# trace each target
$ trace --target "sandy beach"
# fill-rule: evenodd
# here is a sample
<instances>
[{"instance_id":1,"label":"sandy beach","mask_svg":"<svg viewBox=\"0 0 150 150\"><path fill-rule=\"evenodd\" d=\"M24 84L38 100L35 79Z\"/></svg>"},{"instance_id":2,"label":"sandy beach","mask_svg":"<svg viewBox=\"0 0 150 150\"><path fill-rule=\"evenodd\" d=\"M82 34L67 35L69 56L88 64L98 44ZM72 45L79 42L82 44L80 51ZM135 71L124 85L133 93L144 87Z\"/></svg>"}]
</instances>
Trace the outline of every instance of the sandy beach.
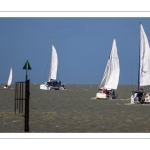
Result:
<instances>
[{"instance_id":1,"label":"sandy beach","mask_svg":"<svg viewBox=\"0 0 150 150\"><path fill-rule=\"evenodd\" d=\"M38 84L30 84L30 101L29 128L29 132L34 133L150 133L150 120L149 113L150 105L142 104L130 105L130 95L131 91L136 89L136 86L126 85L119 85L118 89L116 93L118 93L118 99L114 100L95 100L94 98L98 89L98 85L66 85L67 90L47 90L49 91L40 90ZM12 89L3 89L3 85L1 85L0 94L0 121L1 119L0 128L0 133L24 133L24 119L23 114L15 113L14 108L14 100L15 92L14 85L12 85Z\"/></svg>"}]
</instances>

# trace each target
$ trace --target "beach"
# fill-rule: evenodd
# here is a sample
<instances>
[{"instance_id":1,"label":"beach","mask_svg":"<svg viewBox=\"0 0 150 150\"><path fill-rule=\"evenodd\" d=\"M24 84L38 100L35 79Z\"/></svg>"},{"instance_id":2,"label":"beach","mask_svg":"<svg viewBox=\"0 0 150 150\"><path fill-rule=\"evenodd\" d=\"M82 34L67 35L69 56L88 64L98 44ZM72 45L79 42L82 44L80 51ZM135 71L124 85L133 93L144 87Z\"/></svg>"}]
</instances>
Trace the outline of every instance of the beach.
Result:
<instances>
[{"instance_id":1,"label":"beach","mask_svg":"<svg viewBox=\"0 0 150 150\"><path fill-rule=\"evenodd\" d=\"M131 91L136 89L138 86L124 85L119 85L116 93L118 93L118 98L111 100L98 100L94 99L98 90L98 85L77 85L79 84L66 85L66 90L40 90L40 84L31 84L30 87L29 122L29 132L32 133L150 133L150 120L149 113L150 105L146 104L140 104L130 105L130 99ZM0 94L0 121L1 119L0 128L0 133L24 133L24 113L19 115L19 110L15 114L14 107L15 89L15 85L11 85L12 89L3 89L3 85L1 85Z\"/></svg>"}]
</instances>

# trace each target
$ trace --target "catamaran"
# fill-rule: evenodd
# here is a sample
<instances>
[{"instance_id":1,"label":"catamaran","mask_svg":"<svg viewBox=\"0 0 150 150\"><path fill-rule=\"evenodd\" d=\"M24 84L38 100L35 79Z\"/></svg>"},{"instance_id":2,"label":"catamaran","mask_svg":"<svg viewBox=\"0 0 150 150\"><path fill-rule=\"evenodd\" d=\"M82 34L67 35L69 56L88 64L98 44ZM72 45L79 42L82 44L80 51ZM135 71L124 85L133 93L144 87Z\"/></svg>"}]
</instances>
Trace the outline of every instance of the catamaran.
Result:
<instances>
[{"instance_id":1,"label":"catamaran","mask_svg":"<svg viewBox=\"0 0 150 150\"><path fill-rule=\"evenodd\" d=\"M96 95L96 99L101 99L105 100L109 99L113 99L117 98L117 94L116 96L115 91L116 90L118 85L120 72L119 57L118 58L117 50L116 39L114 39L113 42L112 47L109 58L107 62L107 63L103 77L101 83L99 87L98 93Z\"/></svg>"},{"instance_id":2,"label":"catamaran","mask_svg":"<svg viewBox=\"0 0 150 150\"><path fill-rule=\"evenodd\" d=\"M51 60L50 68L49 73L48 82L44 82L46 83L40 85L40 89L44 90L48 90L52 89L57 90L64 90L65 88L63 83L62 85L60 80L58 83L57 79L57 75L58 63L58 59L57 52L53 44L52 45Z\"/></svg>"},{"instance_id":3,"label":"catamaran","mask_svg":"<svg viewBox=\"0 0 150 150\"><path fill-rule=\"evenodd\" d=\"M131 100L131 104L140 103L142 103L142 100L141 102L142 98L144 100L143 104L144 103L150 103L150 92L144 93L143 88L140 86L146 86L150 85L150 49L148 39L143 27L141 23L140 24L140 39L139 56L139 62L138 79L138 87L137 91L132 91ZM143 98L142 97L143 95Z\"/></svg>"},{"instance_id":4,"label":"catamaran","mask_svg":"<svg viewBox=\"0 0 150 150\"><path fill-rule=\"evenodd\" d=\"M12 80L12 68L11 66L10 71L7 84L5 85L4 86L5 89L7 89L11 86Z\"/></svg>"}]
</instances>

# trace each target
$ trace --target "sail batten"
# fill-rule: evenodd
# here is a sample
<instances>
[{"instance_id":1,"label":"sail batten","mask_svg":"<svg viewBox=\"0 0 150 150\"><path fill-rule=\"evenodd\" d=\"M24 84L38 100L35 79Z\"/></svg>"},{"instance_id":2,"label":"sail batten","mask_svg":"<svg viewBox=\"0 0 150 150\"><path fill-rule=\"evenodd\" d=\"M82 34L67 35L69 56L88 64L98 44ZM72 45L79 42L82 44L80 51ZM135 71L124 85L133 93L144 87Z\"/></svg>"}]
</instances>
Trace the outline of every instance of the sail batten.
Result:
<instances>
[{"instance_id":1,"label":"sail batten","mask_svg":"<svg viewBox=\"0 0 150 150\"><path fill-rule=\"evenodd\" d=\"M101 83L99 87L101 89L117 89L118 84L119 80L120 69L119 62L119 58L117 52L117 48L116 41L114 38L113 42L111 52L106 66L103 77Z\"/></svg>"}]
</instances>

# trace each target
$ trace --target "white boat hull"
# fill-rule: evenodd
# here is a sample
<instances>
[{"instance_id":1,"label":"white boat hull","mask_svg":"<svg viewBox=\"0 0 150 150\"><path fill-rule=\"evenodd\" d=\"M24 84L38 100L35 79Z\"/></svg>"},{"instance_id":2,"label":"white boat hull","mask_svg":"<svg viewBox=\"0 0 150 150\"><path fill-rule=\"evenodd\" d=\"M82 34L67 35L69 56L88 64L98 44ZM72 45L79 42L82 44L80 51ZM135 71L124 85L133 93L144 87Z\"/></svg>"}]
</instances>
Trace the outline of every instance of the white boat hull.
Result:
<instances>
[{"instance_id":1,"label":"white boat hull","mask_svg":"<svg viewBox=\"0 0 150 150\"><path fill-rule=\"evenodd\" d=\"M107 100L108 98L106 94L104 93L97 93L96 95L96 99L98 99Z\"/></svg>"},{"instance_id":2,"label":"white boat hull","mask_svg":"<svg viewBox=\"0 0 150 150\"><path fill-rule=\"evenodd\" d=\"M96 95L96 99L106 100L117 99L117 96L119 95L116 95L106 94L102 92L98 92Z\"/></svg>"},{"instance_id":3,"label":"white boat hull","mask_svg":"<svg viewBox=\"0 0 150 150\"><path fill-rule=\"evenodd\" d=\"M4 89L8 89L8 87L4 86Z\"/></svg>"},{"instance_id":4,"label":"white boat hull","mask_svg":"<svg viewBox=\"0 0 150 150\"><path fill-rule=\"evenodd\" d=\"M42 90L50 90L51 87L46 86L48 85L42 84L40 86L41 91Z\"/></svg>"},{"instance_id":5,"label":"white boat hull","mask_svg":"<svg viewBox=\"0 0 150 150\"><path fill-rule=\"evenodd\" d=\"M6 86L5 84L3 88L6 89L10 89L10 85L9 87L6 83Z\"/></svg>"},{"instance_id":6,"label":"white boat hull","mask_svg":"<svg viewBox=\"0 0 150 150\"><path fill-rule=\"evenodd\" d=\"M145 103L150 103L150 93L147 93L145 97Z\"/></svg>"},{"instance_id":7,"label":"white boat hull","mask_svg":"<svg viewBox=\"0 0 150 150\"><path fill-rule=\"evenodd\" d=\"M61 87L56 87L50 86L43 84L41 84L40 87L41 90L65 90L65 88L60 86Z\"/></svg>"}]
</instances>

